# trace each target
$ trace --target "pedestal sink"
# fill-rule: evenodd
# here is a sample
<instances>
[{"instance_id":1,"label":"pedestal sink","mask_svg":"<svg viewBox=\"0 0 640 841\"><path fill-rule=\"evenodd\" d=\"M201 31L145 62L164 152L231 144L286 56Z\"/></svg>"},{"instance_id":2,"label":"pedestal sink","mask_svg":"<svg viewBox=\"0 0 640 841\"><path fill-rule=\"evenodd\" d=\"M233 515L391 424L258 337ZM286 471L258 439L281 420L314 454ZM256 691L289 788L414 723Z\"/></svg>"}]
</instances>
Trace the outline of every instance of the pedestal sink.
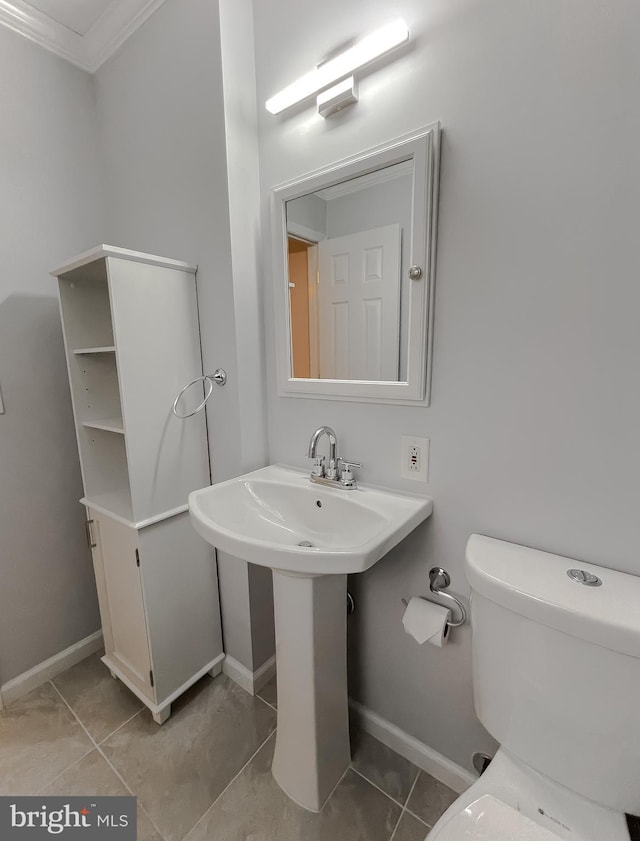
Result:
<instances>
[{"instance_id":1,"label":"pedestal sink","mask_svg":"<svg viewBox=\"0 0 640 841\"><path fill-rule=\"evenodd\" d=\"M281 788L299 805L318 812L350 763L346 661L346 574L366 571L432 513L432 500L365 486L348 491L311 484L307 473L281 465L272 465L190 494L189 507L195 530L212 545L240 559L273 569L278 699L278 726L272 771Z\"/></svg>"}]
</instances>

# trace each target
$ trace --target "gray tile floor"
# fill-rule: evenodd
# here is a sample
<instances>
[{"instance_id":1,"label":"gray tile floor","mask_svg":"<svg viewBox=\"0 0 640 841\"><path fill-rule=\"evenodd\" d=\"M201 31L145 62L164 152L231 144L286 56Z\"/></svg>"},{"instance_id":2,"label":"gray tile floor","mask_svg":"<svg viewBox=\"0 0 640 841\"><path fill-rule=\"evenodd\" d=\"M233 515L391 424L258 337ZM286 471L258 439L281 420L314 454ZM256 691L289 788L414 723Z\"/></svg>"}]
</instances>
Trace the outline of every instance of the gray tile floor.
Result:
<instances>
[{"instance_id":1,"label":"gray tile floor","mask_svg":"<svg viewBox=\"0 0 640 841\"><path fill-rule=\"evenodd\" d=\"M270 773L276 723L276 682L266 685L257 697L251 697L226 677L204 678L174 704L171 718L159 728L136 698L93 656L0 712L0 794L116 795L133 793L138 799L138 841L387 841L423 841L430 827L456 796L453 792L364 732L352 730L352 764L320 814L308 813L289 800L278 787Z\"/></svg>"}]
</instances>

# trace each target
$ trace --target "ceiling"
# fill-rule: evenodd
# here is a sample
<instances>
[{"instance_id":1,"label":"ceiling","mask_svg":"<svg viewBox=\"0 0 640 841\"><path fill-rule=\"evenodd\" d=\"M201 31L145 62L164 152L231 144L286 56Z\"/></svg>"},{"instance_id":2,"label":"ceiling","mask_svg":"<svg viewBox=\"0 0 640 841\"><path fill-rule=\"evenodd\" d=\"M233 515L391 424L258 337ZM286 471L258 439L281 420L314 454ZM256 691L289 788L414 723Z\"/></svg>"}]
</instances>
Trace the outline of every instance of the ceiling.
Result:
<instances>
[{"instance_id":1,"label":"ceiling","mask_svg":"<svg viewBox=\"0 0 640 841\"><path fill-rule=\"evenodd\" d=\"M93 72L116 51L133 32L162 4L165 0L28 0L0 0L0 24L8 27L85 70Z\"/></svg>"}]
</instances>

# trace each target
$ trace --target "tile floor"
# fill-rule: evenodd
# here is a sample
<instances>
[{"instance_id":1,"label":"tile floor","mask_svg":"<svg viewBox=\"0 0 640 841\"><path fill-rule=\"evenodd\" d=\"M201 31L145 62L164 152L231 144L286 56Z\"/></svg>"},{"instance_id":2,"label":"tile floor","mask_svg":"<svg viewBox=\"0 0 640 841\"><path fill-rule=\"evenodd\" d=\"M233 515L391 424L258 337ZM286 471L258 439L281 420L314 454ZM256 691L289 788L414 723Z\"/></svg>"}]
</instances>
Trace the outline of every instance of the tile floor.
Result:
<instances>
[{"instance_id":1,"label":"tile floor","mask_svg":"<svg viewBox=\"0 0 640 841\"><path fill-rule=\"evenodd\" d=\"M276 723L275 680L253 698L224 676L204 678L174 704L172 717L159 728L144 707L120 682L115 680L95 655L0 712L0 794L116 795L133 793L138 799L138 841L388 841L423 841L430 827L456 796L452 791L362 731L352 731L352 764L320 814L308 813L286 798L270 774Z\"/></svg>"}]
</instances>

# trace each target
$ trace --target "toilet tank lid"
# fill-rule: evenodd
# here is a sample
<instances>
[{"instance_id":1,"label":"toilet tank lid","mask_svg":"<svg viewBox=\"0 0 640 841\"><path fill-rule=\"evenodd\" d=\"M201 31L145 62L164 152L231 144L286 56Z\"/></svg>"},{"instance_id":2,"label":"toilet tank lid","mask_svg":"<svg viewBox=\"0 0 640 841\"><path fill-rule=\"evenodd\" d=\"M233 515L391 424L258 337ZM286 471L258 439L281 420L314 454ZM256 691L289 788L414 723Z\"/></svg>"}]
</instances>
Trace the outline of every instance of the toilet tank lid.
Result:
<instances>
[{"instance_id":1,"label":"toilet tank lid","mask_svg":"<svg viewBox=\"0 0 640 841\"><path fill-rule=\"evenodd\" d=\"M465 571L471 589L497 604L532 620L578 638L640 659L640 577L473 533L467 542ZM571 569L581 569L602 579L602 586L587 586L571 579L566 572Z\"/></svg>"}]
</instances>

